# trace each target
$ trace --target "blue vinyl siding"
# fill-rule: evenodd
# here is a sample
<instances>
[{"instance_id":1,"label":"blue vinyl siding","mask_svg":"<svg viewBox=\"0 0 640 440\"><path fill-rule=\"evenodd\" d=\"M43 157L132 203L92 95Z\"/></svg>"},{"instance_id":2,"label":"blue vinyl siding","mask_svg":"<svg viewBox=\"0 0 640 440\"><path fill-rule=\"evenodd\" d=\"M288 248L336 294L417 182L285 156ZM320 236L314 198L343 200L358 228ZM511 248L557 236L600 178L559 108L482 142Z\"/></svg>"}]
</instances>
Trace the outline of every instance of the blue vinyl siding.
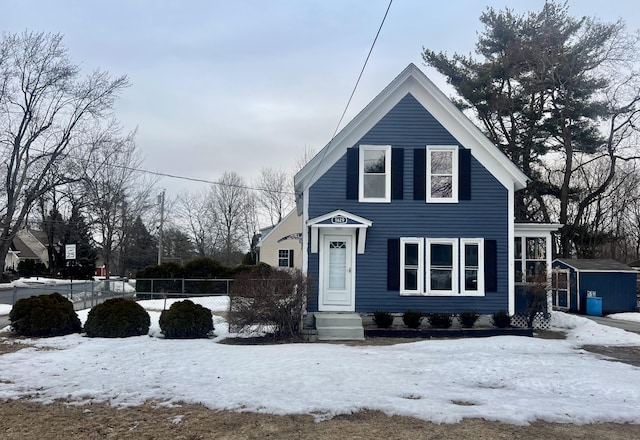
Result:
<instances>
[{"instance_id":1,"label":"blue vinyl siding","mask_svg":"<svg viewBox=\"0 0 640 440\"><path fill-rule=\"evenodd\" d=\"M337 209L341 209L372 221L373 225L368 229L365 253L356 255L356 312L369 312L380 310L399 312L409 309L420 309L426 312L458 312L474 309L480 313L488 313L508 308L508 192L475 158L471 158L471 200L462 200L454 204L428 204L424 200L413 200L413 150L428 145L462 145L431 116L411 95L407 95L356 144L385 145L404 149L404 198L387 203L363 203L346 199L347 160L345 155L310 188L308 218L313 218ZM387 290L387 239L412 236L435 238L483 238L497 241L498 292L489 292L483 297L465 297L401 296L398 291ZM319 253L309 254L309 274L317 281ZM316 294L310 306L311 311L317 307L317 282L315 282Z\"/></svg>"}]
</instances>

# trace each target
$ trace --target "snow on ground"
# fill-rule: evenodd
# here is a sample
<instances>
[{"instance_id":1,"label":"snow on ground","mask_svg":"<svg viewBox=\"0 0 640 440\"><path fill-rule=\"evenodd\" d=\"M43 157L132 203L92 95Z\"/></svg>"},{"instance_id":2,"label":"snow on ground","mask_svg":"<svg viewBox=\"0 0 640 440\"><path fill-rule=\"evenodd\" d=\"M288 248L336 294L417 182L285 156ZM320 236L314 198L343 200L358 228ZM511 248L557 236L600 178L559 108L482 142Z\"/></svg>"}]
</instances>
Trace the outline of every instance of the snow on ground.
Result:
<instances>
[{"instance_id":1,"label":"snow on ground","mask_svg":"<svg viewBox=\"0 0 640 440\"><path fill-rule=\"evenodd\" d=\"M620 320L636 322L640 322L640 313L636 312L631 312L627 313L618 313L607 315L607 318L610 318Z\"/></svg>"},{"instance_id":2,"label":"snow on ground","mask_svg":"<svg viewBox=\"0 0 640 440\"><path fill-rule=\"evenodd\" d=\"M174 340L145 336L122 339L87 338L77 334L54 338L27 340L33 347L0 356L0 399L28 398L45 403L61 398L79 405L103 400L121 408L153 401L161 405L200 403L210 408L280 414L312 414L319 419L366 409L379 410L391 415L405 415L436 422L453 423L469 416L524 425L537 419L572 423L623 422L640 423L640 368L617 362L610 362L577 347L584 344L640 345L640 335L602 326L584 318L554 312L553 325L568 332L568 340L552 340L510 336L470 339L432 340L388 346L352 346L325 343L246 346L216 343L228 335L228 327L222 318L216 318L216 338L203 340ZM157 302L143 302L152 317L151 336L159 336ZM86 319L85 311L80 313L82 321Z\"/></svg>"},{"instance_id":3,"label":"snow on ground","mask_svg":"<svg viewBox=\"0 0 640 440\"><path fill-rule=\"evenodd\" d=\"M585 345L640 345L640 335L620 329L599 324L592 320L576 315L559 312L553 312L551 323L553 327L567 332L567 341L578 347Z\"/></svg>"}]
</instances>

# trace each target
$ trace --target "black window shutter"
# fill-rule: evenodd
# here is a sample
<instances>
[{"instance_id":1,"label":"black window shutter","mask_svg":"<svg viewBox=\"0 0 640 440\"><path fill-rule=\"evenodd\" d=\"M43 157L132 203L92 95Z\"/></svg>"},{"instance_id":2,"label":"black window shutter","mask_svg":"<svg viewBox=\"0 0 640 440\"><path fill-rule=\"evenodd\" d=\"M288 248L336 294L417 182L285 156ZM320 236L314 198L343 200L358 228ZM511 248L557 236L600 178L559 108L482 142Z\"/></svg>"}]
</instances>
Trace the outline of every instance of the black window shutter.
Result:
<instances>
[{"instance_id":1,"label":"black window shutter","mask_svg":"<svg viewBox=\"0 0 640 440\"><path fill-rule=\"evenodd\" d=\"M294 267L294 250L292 249L290 250L289 251L289 267Z\"/></svg>"},{"instance_id":2,"label":"black window shutter","mask_svg":"<svg viewBox=\"0 0 640 440\"><path fill-rule=\"evenodd\" d=\"M467 149L459 149L458 166L459 164L458 200L471 200L471 151Z\"/></svg>"},{"instance_id":3,"label":"black window shutter","mask_svg":"<svg viewBox=\"0 0 640 440\"><path fill-rule=\"evenodd\" d=\"M490 292L497 292L497 240L484 240L484 264L485 286L485 291Z\"/></svg>"},{"instance_id":4,"label":"black window shutter","mask_svg":"<svg viewBox=\"0 0 640 440\"><path fill-rule=\"evenodd\" d=\"M358 200L359 168L359 148L355 147L347 149L347 165L346 188L346 198Z\"/></svg>"},{"instance_id":5,"label":"black window shutter","mask_svg":"<svg viewBox=\"0 0 640 440\"><path fill-rule=\"evenodd\" d=\"M414 162L413 167L414 171L413 175L414 179L414 191L413 200L426 200L426 149L424 148L414 149Z\"/></svg>"},{"instance_id":6,"label":"black window shutter","mask_svg":"<svg viewBox=\"0 0 640 440\"><path fill-rule=\"evenodd\" d=\"M402 200L403 198L404 163L404 148L392 148L391 161L391 200Z\"/></svg>"},{"instance_id":7,"label":"black window shutter","mask_svg":"<svg viewBox=\"0 0 640 440\"><path fill-rule=\"evenodd\" d=\"M397 238L388 239L387 266L387 290L399 291L400 287L400 240Z\"/></svg>"}]
</instances>

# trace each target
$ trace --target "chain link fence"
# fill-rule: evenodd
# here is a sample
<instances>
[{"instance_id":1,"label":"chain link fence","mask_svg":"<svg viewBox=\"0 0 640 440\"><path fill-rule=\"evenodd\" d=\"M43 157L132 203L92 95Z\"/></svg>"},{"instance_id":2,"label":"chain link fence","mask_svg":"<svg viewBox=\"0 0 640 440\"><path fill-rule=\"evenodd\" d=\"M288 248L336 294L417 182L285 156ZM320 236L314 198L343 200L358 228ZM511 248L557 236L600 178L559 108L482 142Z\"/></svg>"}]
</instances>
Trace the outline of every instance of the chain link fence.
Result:
<instances>
[{"instance_id":1,"label":"chain link fence","mask_svg":"<svg viewBox=\"0 0 640 440\"><path fill-rule=\"evenodd\" d=\"M153 301L153 303L146 303L145 307L161 310L169 308L172 303L180 300L189 299L214 311L225 312L229 310L229 292L233 279L141 279L135 280L115 279L93 281L89 280L57 281L46 280L42 281L33 280L8 289L0 290L0 303L14 305L18 299L54 293L58 293L70 300L76 310L89 309L107 299L117 297L134 298L139 301Z\"/></svg>"},{"instance_id":2,"label":"chain link fence","mask_svg":"<svg viewBox=\"0 0 640 440\"><path fill-rule=\"evenodd\" d=\"M229 308L229 294L233 279L164 279L136 279L136 298L140 301L145 301L145 308L164 310L170 307L173 302L189 299L215 312L227 312Z\"/></svg>"},{"instance_id":3,"label":"chain link fence","mask_svg":"<svg viewBox=\"0 0 640 440\"><path fill-rule=\"evenodd\" d=\"M0 303L4 303L14 305L17 300L34 296L58 293L68 299L73 303L76 310L87 309L103 302L107 299L117 297L126 297L131 298L135 297L135 286L127 280L115 279L93 281L89 280L63 281L42 281L44 282L33 281L27 282L20 286L15 286L10 289L4 290L0 292Z\"/></svg>"}]
</instances>

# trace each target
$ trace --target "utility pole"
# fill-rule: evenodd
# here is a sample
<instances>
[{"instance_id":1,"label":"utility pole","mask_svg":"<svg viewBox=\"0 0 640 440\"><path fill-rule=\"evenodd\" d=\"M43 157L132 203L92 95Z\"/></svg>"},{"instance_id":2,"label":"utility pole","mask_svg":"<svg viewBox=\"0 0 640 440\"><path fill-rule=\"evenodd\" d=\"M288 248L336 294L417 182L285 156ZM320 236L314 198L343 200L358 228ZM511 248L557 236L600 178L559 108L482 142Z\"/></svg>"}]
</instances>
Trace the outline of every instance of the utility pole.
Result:
<instances>
[{"instance_id":1,"label":"utility pole","mask_svg":"<svg viewBox=\"0 0 640 440\"><path fill-rule=\"evenodd\" d=\"M158 250L158 265L162 264L162 257L163 235L164 209L165 191L164 189L158 197L158 201L160 205L160 218L159 229Z\"/></svg>"}]
</instances>

